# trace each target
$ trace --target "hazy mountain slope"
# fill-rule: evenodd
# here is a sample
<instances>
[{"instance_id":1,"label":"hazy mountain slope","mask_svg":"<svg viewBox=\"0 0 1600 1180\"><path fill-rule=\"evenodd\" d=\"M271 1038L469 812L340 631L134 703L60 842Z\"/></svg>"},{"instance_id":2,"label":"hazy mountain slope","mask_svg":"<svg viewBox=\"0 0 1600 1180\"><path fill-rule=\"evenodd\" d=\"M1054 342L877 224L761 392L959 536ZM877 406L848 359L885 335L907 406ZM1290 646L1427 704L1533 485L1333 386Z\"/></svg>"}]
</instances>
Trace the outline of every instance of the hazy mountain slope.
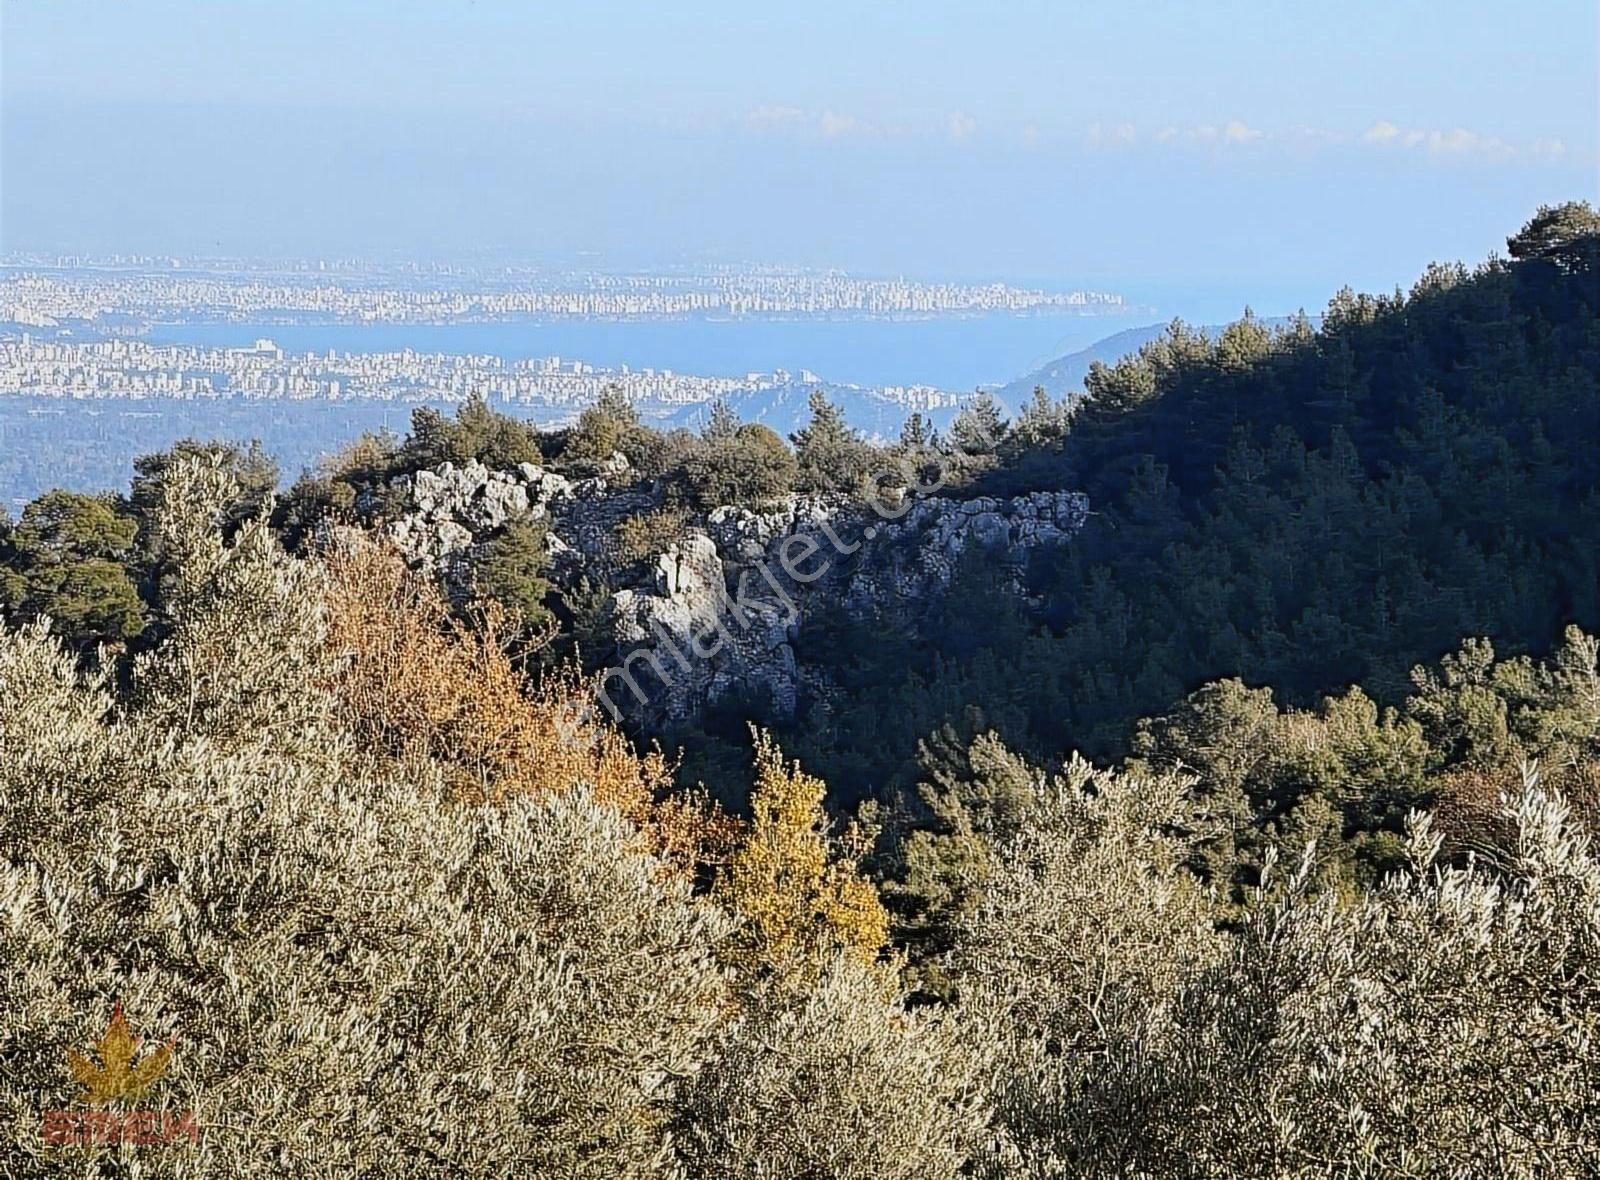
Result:
<instances>
[{"instance_id":1,"label":"hazy mountain slope","mask_svg":"<svg viewBox=\"0 0 1600 1180\"><path fill-rule=\"evenodd\" d=\"M1070 393L1081 392L1091 365L1095 362L1111 364L1159 338L1168 326L1165 322L1123 330L1100 340L1085 348L1059 357L995 390L994 395L1013 413L1030 398L1035 388L1043 387L1052 398L1058 399ZM1290 317L1268 317L1261 321L1269 327L1285 326L1290 322ZM1213 336L1222 330L1221 324L1200 329Z\"/></svg>"},{"instance_id":2,"label":"hazy mountain slope","mask_svg":"<svg viewBox=\"0 0 1600 1180\"><path fill-rule=\"evenodd\" d=\"M1015 410L1029 398L1036 387L1043 387L1055 399L1069 392L1080 391L1092 361L1111 363L1159 337L1166 328L1166 324L1150 324L1121 331L1098 341L1081 350L1059 357L1032 371L1017 378L993 392L1008 409Z\"/></svg>"},{"instance_id":3,"label":"hazy mountain slope","mask_svg":"<svg viewBox=\"0 0 1600 1180\"><path fill-rule=\"evenodd\" d=\"M727 399L729 407L742 421L764 424L785 438L805 425L809 419L808 398L819 384L795 382L778 388L751 392ZM843 411L846 422L869 438L892 441L898 437L902 425L911 411L907 405L889 399L873 390L851 385L836 385L824 382L820 386ZM697 431L709 417L710 406L704 402L681 407L663 417L649 419L662 430L680 426ZM946 429L959 411L959 407L952 405L922 411L924 418L940 429Z\"/></svg>"}]
</instances>

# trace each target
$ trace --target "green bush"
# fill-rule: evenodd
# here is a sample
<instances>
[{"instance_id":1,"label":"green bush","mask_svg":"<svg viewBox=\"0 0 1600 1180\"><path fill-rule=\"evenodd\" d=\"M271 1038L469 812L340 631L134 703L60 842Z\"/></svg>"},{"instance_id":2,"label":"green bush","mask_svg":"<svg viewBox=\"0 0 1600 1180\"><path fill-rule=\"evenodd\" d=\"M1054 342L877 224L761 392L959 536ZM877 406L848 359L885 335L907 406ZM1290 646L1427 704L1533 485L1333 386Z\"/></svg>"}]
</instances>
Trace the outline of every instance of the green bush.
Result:
<instances>
[{"instance_id":1,"label":"green bush","mask_svg":"<svg viewBox=\"0 0 1600 1180\"><path fill-rule=\"evenodd\" d=\"M615 525L613 550L620 562L633 563L652 560L683 536L687 517L682 511L670 508L664 508L625 517Z\"/></svg>"},{"instance_id":2,"label":"green bush","mask_svg":"<svg viewBox=\"0 0 1600 1180\"><path fill-rule=\"evenodd\" d=\"M552 586L542 575L548 564L548 552L545 544L547 527L542 521L519 519L508 522L488 543L486 551L474 568L475 589L479 595L493 600L514 613L527 627L541 627L550 620L551 614L546 602Z\"/></svg>"},{"instance_id":3,"label":"green bush","mask_svg":"<svg viewBox=\"0 0 1600 1180\"><path fill-rule=\"evenodd\" d=\"M58 490L46 494L27 505L17 526L0 535L0 608L17 624L49 616L63 639L76 650L84 651L97 645L122 643L140 634L146 623L146 608L138 593L133 567L137 520L125 514L111 497L82 495Z\"/></svg>"},{"instance_id":4,"label":"green bush","mask_svg":"<svg viewBox=\"0 0 1600 1180\"><path fill-rule=\"evenodd\" d=\"M681 478L689 501L698 508L707 510L724 505L757 506L778 498L793 490L800 470L795 456L777 434L763 425L751 423L739 426L729 434L710 437L694 448L681 464Z\"/></svg>"}]
</instances>

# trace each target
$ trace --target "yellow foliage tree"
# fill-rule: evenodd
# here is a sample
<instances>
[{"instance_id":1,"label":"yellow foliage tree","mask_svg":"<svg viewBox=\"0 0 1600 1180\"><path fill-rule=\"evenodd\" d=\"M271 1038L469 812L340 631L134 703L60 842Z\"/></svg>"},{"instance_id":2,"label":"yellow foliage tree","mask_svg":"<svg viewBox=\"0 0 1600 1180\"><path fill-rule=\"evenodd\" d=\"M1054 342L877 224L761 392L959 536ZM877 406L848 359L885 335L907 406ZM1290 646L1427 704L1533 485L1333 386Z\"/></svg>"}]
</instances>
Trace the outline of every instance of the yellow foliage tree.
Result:
<instances>
[{"instance_id":1,"label":"yellow foliage tree","mask_svg":"<svg viewBox=\"0 0 1600 1180\"><path fill-rule=\"evenodd\" d=\"M887 941L888 918L873 885L860 875L854 855L830 840L823 806L825 783L793 763L786 763L777 743L765 732L754 730L757 779L751 798L751 817L717 881L713 895L742 922L737 946L743 966L782 974L814 972L831 953L842 950L868 962L875 960Z\"/></svg>"}]
</instances>

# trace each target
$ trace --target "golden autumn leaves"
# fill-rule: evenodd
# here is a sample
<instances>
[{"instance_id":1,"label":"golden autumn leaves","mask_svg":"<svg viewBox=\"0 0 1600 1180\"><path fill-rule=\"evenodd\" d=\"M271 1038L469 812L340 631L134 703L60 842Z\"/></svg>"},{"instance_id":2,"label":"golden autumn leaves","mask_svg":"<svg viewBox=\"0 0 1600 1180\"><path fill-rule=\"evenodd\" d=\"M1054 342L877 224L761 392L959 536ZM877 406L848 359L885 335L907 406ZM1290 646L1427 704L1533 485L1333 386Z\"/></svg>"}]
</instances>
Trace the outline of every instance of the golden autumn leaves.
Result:
<instances>
[{"instance_id":1,"label":"golden autumn leaves","mask_svg":"<svg viewBox=\"0 0 1600 1180\"><path fill-rule=\"evenodd\" d=\"M748 822L740 822L697 795L670 791L670 766L656 749L641 755L592 705L592 686L572 668L548 673L534 686L511 658L504 637L516 630L503 611L487 605L470 626L453 618L435 582L408 569L396 551L362 538L328 554L327 617L332 689L358 745L404 762L424 758L442 769L449 785L464 799L486 800L563 791L581 783L639 827L651 851L682 872L713 879L712 898L741 921L731 952L738 966L764 973L805 974L838 949L871 962L888 942L888 918L871 883L858 873L853 856L829 836L823 781L788 763L770 736L756 732L756 779Z\"/></svg>"},{"instance_id":2,"label":"golden autumn leaves","mask_svg":"<svg viewBox=\"0 0 1600 1180\"><path fill-rule=\"evenodd\" d=\"M852 860L830 848L824 825L824 781L785 761L775 741L766 733L755 731L757 780L751 798L751 816L719 877L712 894L741 919L739 943L745 963L780 971L813 966L830 952L838 948L868 960L875 959L888 938L888 917L872 884L858 873Z\"/></svg>"}]
</instances>

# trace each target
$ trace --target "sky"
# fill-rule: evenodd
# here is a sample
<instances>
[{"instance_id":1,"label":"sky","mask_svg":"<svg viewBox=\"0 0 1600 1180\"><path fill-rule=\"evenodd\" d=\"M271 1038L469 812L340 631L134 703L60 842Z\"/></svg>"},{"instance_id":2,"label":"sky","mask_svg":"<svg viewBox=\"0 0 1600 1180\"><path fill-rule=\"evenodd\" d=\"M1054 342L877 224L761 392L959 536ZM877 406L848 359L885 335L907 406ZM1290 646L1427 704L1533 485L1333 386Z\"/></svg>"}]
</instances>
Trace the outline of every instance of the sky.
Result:
<instances>
[{"instance_id":1,"label":"sky","mask_svg":"<svg viewBox=\"0 0 1600 1180\"><path fill-rule=\"evenodd\" d=\"M534 2L443 0L0 0L0 251L393 258L578 257L621 268L677 262L756 261L935 279L995 278L1142 292L1207 289L1273 312L1322 303L1340 285L1389 290L1435 259L1481 260L1543 202L1595 197L1600 186L1600 7L1591 0L1462 0L981 2Z\"/></svg>"}]
</instances>

